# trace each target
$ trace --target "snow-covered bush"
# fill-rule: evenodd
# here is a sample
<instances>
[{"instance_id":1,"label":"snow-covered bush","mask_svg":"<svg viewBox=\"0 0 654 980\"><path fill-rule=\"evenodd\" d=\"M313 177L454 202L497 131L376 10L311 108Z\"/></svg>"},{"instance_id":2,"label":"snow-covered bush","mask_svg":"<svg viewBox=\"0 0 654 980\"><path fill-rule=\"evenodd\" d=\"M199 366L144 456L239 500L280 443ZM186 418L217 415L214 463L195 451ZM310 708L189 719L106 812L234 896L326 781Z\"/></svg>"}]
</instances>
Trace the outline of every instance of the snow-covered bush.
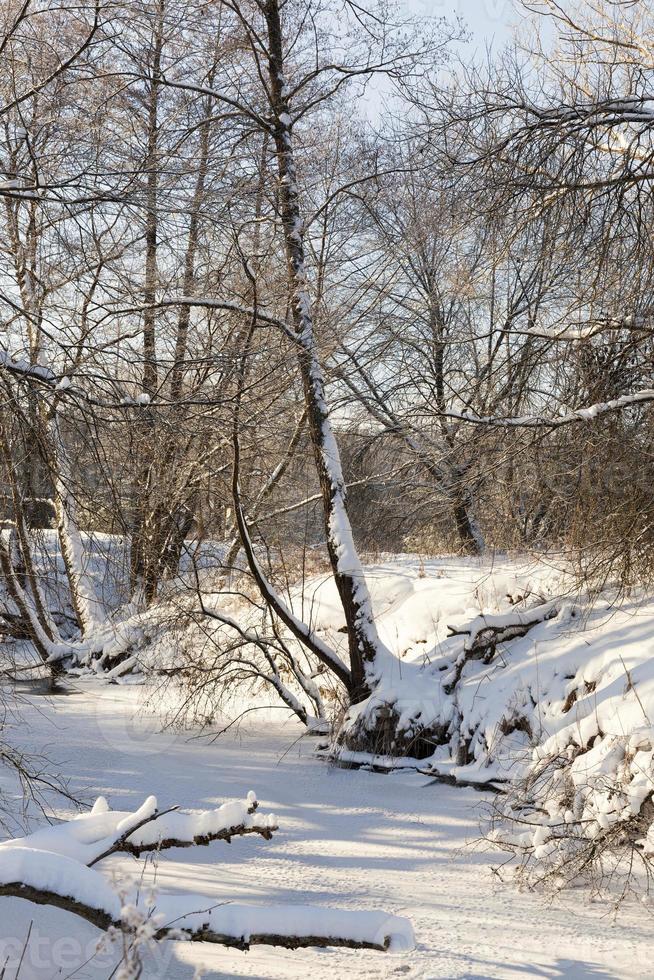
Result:
<instances>
[{"instance_id":1,"label":"snow-covered bush","mask_svg":"<svg viewBox=\"0 0 654 980\"><path fill-rule=\"evenodd\" d=\"M654 730L648 723L623 734L601 732L593 715L580 723L562 731L534 749L533 760L524 777L513 782L494 807L490 840L519 857L519 878L529 884L560 888L584 882L599 891L610 890L615 897L633 891L648 900L654 883Z\"/></svg>"}]
</instances>

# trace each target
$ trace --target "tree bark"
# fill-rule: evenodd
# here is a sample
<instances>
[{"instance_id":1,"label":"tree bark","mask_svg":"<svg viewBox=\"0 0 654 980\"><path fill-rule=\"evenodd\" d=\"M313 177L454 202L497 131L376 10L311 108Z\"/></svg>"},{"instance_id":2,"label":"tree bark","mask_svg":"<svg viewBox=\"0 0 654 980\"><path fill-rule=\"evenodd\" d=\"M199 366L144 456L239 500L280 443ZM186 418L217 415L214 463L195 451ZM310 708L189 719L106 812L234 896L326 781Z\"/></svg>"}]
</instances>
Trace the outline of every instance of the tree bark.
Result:
<instances>
[{"instance_id":1,"label":"tree bark","mask_svg":"<svg viewBox=\"0 0 654 980\"><path fill-rule=\"evenodd\" d=\"M157 259L158 249L158 208L160 165L159 140L159 96L165 8L165 0L158 0L150 72L149 99L147 109L147 144L145 162L146 188L144 297L143 332L143 363L142 382L143 392L151 398L155 395L158 383L158 371L156 345L156 298L158 271ZM152 512L153 481L151 444L154 438L155 421L152 411L146 406L143 410L142 424L136 427L141 436L137 450L146 457L139 465L134 489L135 504L130 557L130 583L133 591L142 585L146 594L151 593L151 586L147 581L152 549L151 539L155 531Z\"/></svg>"},{"instance_id":2,"label":"tree bark","mask_svg":"<svg viewBox=\"0 0 654 980\"><path fill-rule=\"evenodd\" d=\"M308 416L309 428L322 496L327 546L331 565L346 620L351 670L350 699L355 703L369 697L375 680L375 670L383 650L376 630L370 597L360 561L354 543L347 511L346 491L338 448L328 411L323 375L315 339L312 307L307 285L304 242L304 223L297 181L291 117L284 74L283 39L279 0L267 0L264 7L268 44L268 85L274 120L273 133L279 177L279 207L283 228L289 283L292 293L291 315L296 338L297 355Z\"/></svg>"}]
</instances>

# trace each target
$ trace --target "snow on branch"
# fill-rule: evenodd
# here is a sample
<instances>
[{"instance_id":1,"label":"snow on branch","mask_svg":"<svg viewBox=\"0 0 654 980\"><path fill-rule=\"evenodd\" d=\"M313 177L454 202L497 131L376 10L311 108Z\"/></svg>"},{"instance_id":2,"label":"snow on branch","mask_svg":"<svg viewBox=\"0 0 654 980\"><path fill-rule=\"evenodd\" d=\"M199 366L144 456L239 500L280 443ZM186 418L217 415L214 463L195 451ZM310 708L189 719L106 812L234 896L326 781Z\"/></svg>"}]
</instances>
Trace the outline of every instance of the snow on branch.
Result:
<instances>
[{"instance_id":1,"label":"snow on branch","mask_svg":"<svg viewBox=\"0 0 654 980\"><path fill-rule=\"evenodd\" d=\"M0 853L0 895L20 898L42 905L51 905L80 916L100 928L105 929L120 920L121 904L118 896L103 877L74 858L61 853L54 853L28 846L3 847Z\"/></svg>"},{"instance_id":2,"label":"snow on branch","mask_svg":"<svg viewBox=\"0 0 654 980\"><path fill-rule=\"evenodd\" d=\"M414 944L413 930L407 919L377 911L345 911L309 906L256 907L230 903L213 903L210 897L198 895L169 895L158 897L155 907L147 912L156 916L157 930L154 937L159 940L168 938L211 943L247 950L251 945L274 945L292 949L312 946L362 948L384 951L410 949ZM53 906L76 915L103 930L121 926L123 918L133 906L128 900L123 906L119 897L99 873L66 856L17 847L7 852L0 861L0 896L20 898L37 904Z\"/></svg>"},{"instance_id":3,"label":"snow on branch","mask_svg":"<svg viewBox=\"0 0 654 980\"><path fill-rule=\"evenodd\" d=\"M253 945L273 945L293 949L308 947L342 947L400 951L411 949L414 945L413 930L408 919L378 911L348 911L318 907L295 905L278 906L267 908L228 903L217 905L203 912L179 913L180 903L178 896L167 896L162 900L157 901L156 910L170 925L160 930L160 939L173 928L182 932L186 939L203 941L245 949ZM189 904L189 897L185 896L184 903ZM198 896L196 903L203 900Z\"/></svg>"},{"instance_id":4,"label":"snow on branch","mask_svg":"<svg viewBox=\"0 0 654 980\"><path fill-rule=\"evenodd\" d=\"M553 428L585 421L592 421L605 414L616 412L629 407L640 404L646 404L654 401L654 389L645 389L628 395L624 395L612 400L577 409L557 417L550 418L534 415L528 415L516 417L486 416L480 416L473 412L465 409L459 412L449 411L442 413L447 417L474 424L501 427L544 428Z\"/></svg>"},{"instance_id":5,"label":"snow on branch","mask_svg":"<svg viewBox=\"0 0 654 980\"><path fill-rule=\"evenodd\" d=\"M134 812L111 811L101 796L90 812L57 826L44 828L28 836L0 844L0 896L20 898L38 904L53 906L81 917L101 929L123 928L143 912L154 927L153 938L208 942L243 949L256 944L276 945L291 949L312 946L334 946L380 950L412 948L415 940L409 920L379 911L346 911L306 906L249 907L200 895L163 895L151 900L149 908L139 909L139 894L119 896L92 865L112 853L125 852L137 855L154 848L199 845L243 833L258 833L268 839L277 827L274 815L258 816L255 796L251 792L245 802L228 803L216 809L196 812L158 811L155 797L150 797Z\"/></svg>"},{"instance_id":6,"label":"snow on branch","mask_svg":"<svg viewBox=\"0 0 654 980\"><path fill-rule=\"evenodd\" d=\"M0 349L0 367L8 372L37 381L52 387L58 385L59 379L51 369L46 366L31 363L23 359L15 359L5 349Z\"/></svg>"},{"instance_id":7,"label":"snow on branch","mask_svg":"<svg viewBox=\"0 0 654 980\"><path fill-rule=\"evenodd\" d=\"M148 851L208 844L216 839L229 841L232 837L255 833L269 840L278 826L274 814L259 814L255 795L251 791L246 800L229 802L215 809L187 812L180 811L175 807L162 811L157 810L157 799L151 795L135 812L112 811L103 797L99 798L90 812L55 826L43 828L26 837L6 841L0 844L0 868L9 850L27 848L71 857L83 865L92 866L112 853L128 853L137 856Z\"/></svg>"},{"instance_id":8,"label":"snow on branch","mask_svg":"<svg viewBox=\"0 0 654 980\"><path fill-rule=\"evenodd\" d=\"M535 626L558 616L561 611L561 600L554 599L525 610L515 610L502 614L483 614L473 619L467 628L462 630L449 627L450 636L465 635L463 649L457 658L452 669L443 679L443 687L446 694L451 694L460 680L465 665L471 660L480 660L487 665L493 660L498 644L525 636Z\"/></svg>"},{"instance_id":9,"label":"snow on branch","mask_svg":"<svg viewBox=\"0 0 654 980\"><path fill-rule=\"evenodd\" d=\"M626 314L620 317L612 317L608 316L585 322L561 327L533 327L513 332L529 336L557 341L585 341L605 332L628 331L639 332L651 330L654 323L653 316L649 313L645 315Z\"/></svg>"},{"instance_id":10,"label":"snow on branch","mask_svg":"<svg viewBox=\"0 0 654 980\"><path fill-rule=\"evenodd\" d=\"M484 648L491 639L495 643L518 636L523 635L533 626L557 615L561 604L559 600L552 600L525 610L512 610L506 613L498 614L483 614L473 619L465 630L450 630L450 635L465 635L464 649L469 652Z\"/></svg>"}]
</instances>

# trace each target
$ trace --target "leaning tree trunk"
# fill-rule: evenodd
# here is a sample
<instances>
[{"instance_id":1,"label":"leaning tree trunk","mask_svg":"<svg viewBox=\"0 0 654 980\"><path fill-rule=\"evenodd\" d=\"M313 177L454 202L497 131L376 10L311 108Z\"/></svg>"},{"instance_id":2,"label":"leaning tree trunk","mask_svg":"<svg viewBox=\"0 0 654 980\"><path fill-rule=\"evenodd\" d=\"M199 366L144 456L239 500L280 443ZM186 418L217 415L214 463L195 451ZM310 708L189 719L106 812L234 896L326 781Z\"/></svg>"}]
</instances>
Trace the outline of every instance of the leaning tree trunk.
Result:
<instances>
[{"instance_id":1,"label":"leaning tree trunk","mask_svg":"<svg viewBox=\"0 0 654 980\"><path fill-rule=\"evenodd\" d=\"M325 393L324 381L315 339L312 306L307 289L302 208L298 191L291 118L284 77L283 41L278 0L266 0L265 11L268 39L268 64L270 101L274 117L274 138L279 178L279 207L283 227L289 282L292 292L292 320L311 438L322 495L328 553L346 622L352 678L350 697L355 704L369 696L380 666L380 658L387 654L378 637L369 593L358 554L354 545L347 509L346 492L339 452L329 416Z\"/></svg>"},{"instance_id":2,"label":"leaning tree trunk","mask_svg":"<svg viewBox=\"0 0 654 980\"><path fill-rule=\"evenodd\" d=\"M159 207L159 185L161 162L159 130L159 104L164 31L165 0L158 0L155 23L147 109L147 144L145 161L146 185L145 247L143 337L143 363L142 384L143 392L150 398L155 397L158 385L157 340L156 331L156 303L158 272ZM130 556L130 583L133 593L140 588L148 602L157 586L153 584L156 573L156 560L153 556L152 542L155 532L153 509L153 498L157 489L153 482L153 456L156 433L155 417L151 408L146 405L142 413L137 450L140 456L134 489L135 503Z\"/></svg>"}]
</instances>

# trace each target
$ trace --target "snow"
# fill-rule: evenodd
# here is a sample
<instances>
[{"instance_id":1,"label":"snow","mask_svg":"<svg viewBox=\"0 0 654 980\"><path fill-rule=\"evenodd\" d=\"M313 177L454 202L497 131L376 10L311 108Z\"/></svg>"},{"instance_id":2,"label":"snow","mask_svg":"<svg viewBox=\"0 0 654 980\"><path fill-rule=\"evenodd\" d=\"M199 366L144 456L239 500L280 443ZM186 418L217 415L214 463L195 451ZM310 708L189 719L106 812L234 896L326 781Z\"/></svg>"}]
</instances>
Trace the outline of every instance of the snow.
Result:
<instances>
[{"instance_id":1,"label":"snow","mask_svg":"<svg viewBox=\"0 0 654 980\"><path fill-rule=\"evenodd\" d=\"M14 373L22 375L26 377L33 378L48 384L54 385L57 381L56 375L49 367L37 364L33 364L20 357L15 357L5 350L0 348L0 367L4 368Z\"/></svg>"},{"instance_id":2,"label":"snow","mask_svg":"<svg viewBox=\"0 0 654 980\"><path fill-rule=\"evenodd\" d=\"M251 790L245 802L230 801L214 809L193 812L171 811L157 815L157 799L151 794L135 812L111 811L105 797L99 797L90 812L78 815L72 820L37 830L26 837L14 838L0 843L0 869L8 851L17 848L30 848L36 851L59 854L72 858L85 865L91 864L121 836L128 835L127 840L136 847L154 847L161 841L173 839L182 843L192 843L196 837L210 836L242 826L248 829L274 830L277 825L275 814L250 813L256 798ZM150 821L139 827L144 820Z\"/></svg>"},{"instance_id":3,"label":"snow","mask_svg":"<svg viewBox=\"0 0 654 980\"><path fill-rule=\"evenodd\" d=\"M37 889L51 892L62 896L69 897L94 909L105 911L115 919L119 918L121 905L117 894L101 875L79 863L75 858L36 849L18 846L4 849L0 857L0 884L21 883Z\"/></svg>"},{"instance_id":4,"label":"snow","mask_svg":"<svg viewBox=\"0 0 654 980\"><path fill-rule=\"evenodd\" d=\"M102 851L121 821L133 821L147 793L155 794L162 808L179 802L185 810L168 813L134 833L133 842L208 834L238 818L278 822L281 828L269 843L252 836L159 854L139 884L143 896L155 885L155 912L196 926L199 899L212 917L213 929L244 937L272 922L290 929L304 914L323 928L373 929L375 909L412 923L417 947L408 955L398 948L410 942L406 925L389 918L396 952L254 950L248 954L170 942L165 976L190 976L195 965L206 962L218 975L278 978L390 975L396 970L414 978L555 975L642 976L653 908L628 901L615 926L605 917L609 906L579 889L545 907L542 898L499 884L489 869L505 860L496 850L481 852L463 845L478 839L487 795L435 783L416 769L475 784L497 785L554 757L567 758L573 796L551 783L521 835L541 863L555 857L561 828L584 821L590 839L637 814L654 789L654 667L648 646L654 625L654 599L645 595L617 605L606 595L592 605L569 591L564 574L542 562L518 560L421 559L403 555L364 568L380 638L394 656L384 671L376 699L394 705L403 725L435 721L449 728L449 743L438 746L431 759L403 759L406 769L386 776L374 771L332 769L314 755L319 739L299 739L300 726L275 722L278 712L209 744L180 732L144 733L134 717L149 689L123 686L108 688L88 677L74 682L75 695L18 706L17 723L30 722L9 735L52 755L57 768L94 807L80 817L0 846L0 870L13 853L35 844L55 858L85 860ZM0 898L0 933L13 949L32 918L50 950L62 934L78 936L81 952L97 941L98 932L59 911ZM332 579L322 576L289 597L331 649L343 651L342 617ZM541 619L526 636L500 643L491 664L473 658L472 643L487 628L530 623L536 606ZM92 869L133 905L133 876L143 863L116 854ZM343 752L342 760L382 770L393 766L392 758ZM654 853L654 824L640 830L644 853ZM459 736L469 741L470 758L464 765L453 753ZM262 809L250 814L252 784L258 789ZM445 689L456 664L461 672L452 694ZM154 812L151 798L140 815ZM241 800L221 806L218 797ZM451 637L449 627L468 632Z\"/></svg>"},{"instance_id":5,"label":"snow","mask_svg":"<svg viewBox=\"0 0 654 980\"><path fill-rule=\"evenodd\" d=\"M620 824L624 833L641 836L644 853L651 853L654 829L651 799L654 786L654 667L646 639L654 628L654 599L646 594L617 604L609 592L592 602L583 595L563 597L572 585L547 566L501 560L492 562L427 562L421 567L406 559L366 569L377 629L396 657L385 662L371 698L347 710L340 760L384 771L394 765L390 756L359 752L349 733L372 729L392 711L395 727L413 758L401 762L464 784L507 786L526 776L534 786L536 813L528 807L521 819L510 801L503 825L496 825L495 840L530 848L542 868ZM332 580L316 580L304 588L304 602L309 604L315 629L335 643L342 620ZM379 751L389 753L392 746L383 743ZM515 635L529 626L527 636Z\"/></svg>"},{"instance_id":6,"label":"snow","mask_svg":"<svg viewBox=\"0 0 654 980\"><path fill-rule=\"evenodd\" d=\"M164 924L172 923L181 931L204 928L218 934L248 941L256 935L332 937L350 941L366 942L382 946L390 939L389 949L395 953L414 949L415 939L409 919L380 912L344 911L301 905L284 905L272 907L247 906L235 903L220 904L204 911L185 912L184 908L198 909L207 898L186 896L182 899L168 896L157 900L155 907Z\"/></svg>"},{"instance_id":7,"label":"snow","mask_svg":"<svg viewBox=\"0 0 654 980\"><path fill-rule=\"evenodd\" d=\"M527 626L556 614L561 604L560 600L553 600L545 604L541 604L534 610L511 610L511 612L500 614L483 614L472 621L467 628L469 632L464 642L464 650L471 650L478 638L485 630L492 629L501 630L516 626Z\"/></svg>"},{"instance_id":8,"label":"snow","mask_svg":"<svg viewBox=\"0 0 654 980\"><path fill-rule=\"evenodd\" d=\"M248 828L257 827L273 831L277 824L275 814L257 815L249 814L247 804L236 801L226 803L215 809L192 813L188 813L177 811L165 814L152 823L141 828L130 835L130 842L138 846L146 846L155 842L159 839L172 839L191 842L195 837L210 836L242 825Z\"/></svg>"},{"instance_id":9,"label":"snow","mask_svg":"<svg viewBox=\"0 0 654 980\"><path fill-rule=\"evenodd\" d=\"M143 893L156 881L158 911L171 910L167 903L193 902L193 892L208 895L220 911L226 901L250 906L250 928L264 906L320 907L327 919L336 908L360 912L381 908L412 921L417 947L411 952L382 953L331 949L289 951L255 946L249 953L181 942L159 944L147 960L146 977L191 978L198 964L217 977L286 980L408 976L409 980L444 978L599 977L641 978L649 973L652 910L629 903L615 923L604 903L594 903L582 889L553 902L499 883L491 870L499 855L464 846L477 839L485 796L471 790L434 785L415 772L403 771L389 776L330 768L314 758L315 739L296 742L300 729L294 724L254 723L211 744L183 735L153 734L146 761L130 742L137 737L132 718L139 696L137 688L103 688L90 681L76 684L73 695L19 706L18 722L30 723L24 746L48 747L61 772L71 779L71 789L92 799L101 794L125 812L133 812L149 788L163 801L173 799L200 809L215 808L217 795L244 798L254 783L263 808L280 813L281 828L270 843L254 837L162 854L156 869L148 867L142 889ZM89 955L95 958L79 976L107 978L116 961L108 953L94 954L99 930L65 912L0 897L0 961L10 954L16 964L30 921L34 920L30 980L45 980L61 969L64 976ZM140 865L128 856L114 856L105 863L118 885L139 875ZM95 814L107 812L99 802Z\"/></svg>"},{"instance_id":10,"label":"snow","mask_svg":"<svg viewBox=\"0 0 654 980\"><path fill-rule=\"evenodd\" d=\"M323 937L328 939L365 942L387 947L393 951L406 951L414 948L415 941L410 922L406 918L375 911L346 911L303 905L252 906L229 902L220 902L207 908L207 897L203 895L168 895L153 897L152 904L143 902L140 892L119 894L97 871L85 867L74 858L39 849L17 846L4 850L0 855L0 885L19 883L66 898L107 914L113 922L130 917L124 910L139 910L146 919L156 915L158 927L171 927L180 933L209 932L247 942L256 936L269 935L288 937Z\"/></svg>"},{"instance_id":11,"label":"snow","mask_svg":"<svg viewBox=\"0 0 654 980\"><path fill-rule=\"evenodd\" d=\"M626 394L606 402L600 402L586 407L582 407L549 417L534 415L511 417L489 416L480 416L467 409L460 411L449 411L445 413L446 417L481 425L487 425L512 427L539 428L556 427L586 421L592 421L605 414L619 411L623 409L654 401L654 389L647 388L630 394Z\"/></svg>"}]
</instances>

